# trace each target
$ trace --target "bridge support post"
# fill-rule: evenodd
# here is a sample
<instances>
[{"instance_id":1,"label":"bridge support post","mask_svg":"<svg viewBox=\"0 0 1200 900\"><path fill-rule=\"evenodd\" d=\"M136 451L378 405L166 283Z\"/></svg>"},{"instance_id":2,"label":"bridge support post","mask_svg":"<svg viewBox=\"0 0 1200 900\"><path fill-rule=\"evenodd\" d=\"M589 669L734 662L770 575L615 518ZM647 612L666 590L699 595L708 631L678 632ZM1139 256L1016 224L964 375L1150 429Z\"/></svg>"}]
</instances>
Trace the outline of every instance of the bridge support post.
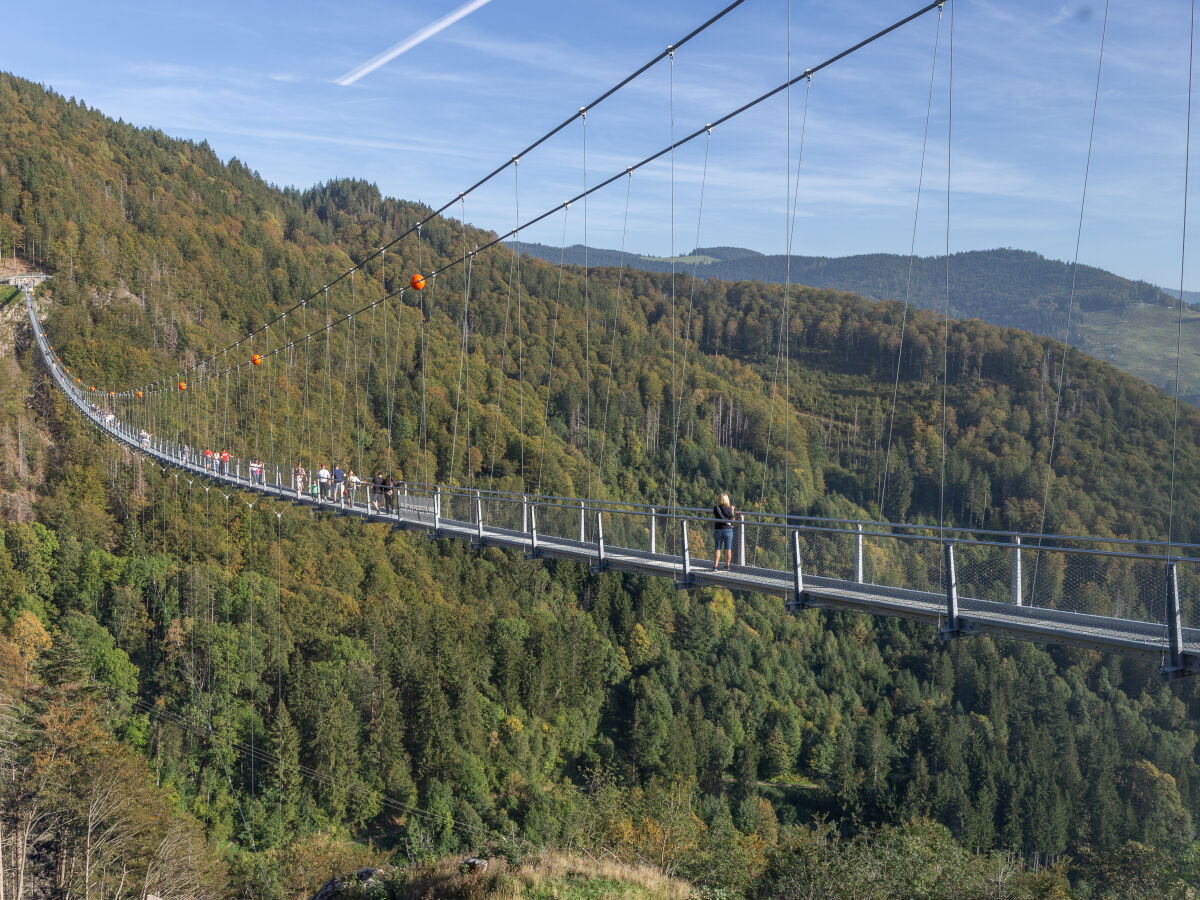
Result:
<instances>
[{"instance_id":1,"label":"bridge support post","mask_svg":"<svg viewBox=\"0 0 1200 900\"><path fill-rule=\"evenodd\" d=\"M694 580L691 569L691 561L687 527L689 521L685 518L681 518L680 522L681 532L681 579L676 583L676 587L679 588L690 586Z\"/></svg>"},{"instance_id":2,"label":"bridge support post","mask_svg":"<svg viewBox=\"0 0 1200 900\"><path fill-rule=\"evenodd\" d=\"M855 582L859 584L864 584L864 574L863 523L856 523L855 546L855 557L854 574Z\"/></svg>"},{"instance_id":3,"label":"bridge support post","mask_svg":"<svg viewBox=\"0 0 1200 900\"><path fill-rule=\"evenodd\" d=\"M954 545L951 540L944 544L945 551L946 592L947 598L947 624L938 631L938 638L944 641L957 636L963 632L959 617L959 603L954 550Z\"/></svg>"},{"instance_id":4,"label":"bridge support post","mask_svg":"<svg viewBox=\"0 0 1200 900\"><path fill-rule=\"evenodd\" d=\"M522 533L529 533L529 504L528 497L523 495L522 498Z\"/></svg>"},{"instance_id":5,"label":"bridge support post","mask_svg":"<svg viewBox=\"0 0 1200 900\"><path fill-rule=\"evenodd\" d=\"M484 523L480 490L476 490L475 495L475 509L476 537L472 545L476 549L485 546L484 535Z\"/></svg>"},{"instance_id":6,"label":"bridge support post","mask_svg":"<svg viewBox=\"0 0 1200 900\"><path fill-rule=\"evenodd\" d=\"M584 500L579 500L579 533L578 538L580 543L585 543L585 513Z\"/></svg>"},{"instance_id":7,"label":"bridge support post","mask_svg":"<svg viewBox=\"0 0 1200 900\"><path fill-rule=\"evenodd\" d=\"M433 497L433 528L430 536L437 537L440 529L441 507L441 493L440 486L436 486Z\"/></svg>"},{"instance_id":8,"label":"bridge support post","mask_svg":"<svg viewBox=\"0 0 1200 900\"><path fill-rule=\"evenodd\" d=\"M812 605L805 589L804 582L800 533L798 529L791 532L791 544L793 587L793 598L784 605L789 612L801 611L808 608Z\"/></svg>"},{"instance_id":9,"label":"bridge support post","mask_svg":"<svg viewBox=\"0 0 1200 900\"><path fill-rule=\"evenodd\" d=\"M604 571L607 569L605 544L603 528L602 511L597 510L596 515L596 564L592 568L593 573Z\"/></svg>"},{"instance_id":10,"label":"bridge support post","mask_svg":"<svg viewBox=\"0 0 1200 900\"><path fill-rule=\"evenodd\" d=\"M1012 603L1016 606L1023 606L1022 564L1021 549L1021 539L1019 535L1013 535L1013 547L1011 553L1011 591Z\"/></svg>"},{"instance_id":11,"label":"bridge support post","mask_svg":"<svg viewBox=\"0 0 1200 900\"><path fill-rule=\"evenodd\" d=\"M745 567L746 563L745 521L743 516L739 514L737 525L737 556L736 563L740 568Z\"/></svg>"},{"instance_id":12,"label":"bridge support post","mask_svg":"<svg viewBox=\"0 0 1200 900\"><path fill-rule=\"evenodd\" d=\"M1166 577L1167 598L1168 662L1159 670L1165 680L1172 681L1200 673L1200 658L1186 652L1183 639L1182 622L1182 614L1178 584L1177 563L1171 560L1167 565Z\"/></svg>"},{"instance_id":13,"label":"bridge support post","mask_svg":"<svg viewBox=\"0 0 1200 900\"><path fill-rule=\"evenodd\" d=\"M526 558L535 559L539 557L536 504L530 504L528 508L529 514L530 550Z\"/></svg>"},{"instance_id":14,"label":"bridge support post","mask_svg":"<svg viewBox=\"0 0 1200 900\"><path fill-rule=\"evenodd\" d=\"M650 511L649 528L649 552L652 554L656 553L656 510L652 507Z\"/></svg>"}]
</instances>

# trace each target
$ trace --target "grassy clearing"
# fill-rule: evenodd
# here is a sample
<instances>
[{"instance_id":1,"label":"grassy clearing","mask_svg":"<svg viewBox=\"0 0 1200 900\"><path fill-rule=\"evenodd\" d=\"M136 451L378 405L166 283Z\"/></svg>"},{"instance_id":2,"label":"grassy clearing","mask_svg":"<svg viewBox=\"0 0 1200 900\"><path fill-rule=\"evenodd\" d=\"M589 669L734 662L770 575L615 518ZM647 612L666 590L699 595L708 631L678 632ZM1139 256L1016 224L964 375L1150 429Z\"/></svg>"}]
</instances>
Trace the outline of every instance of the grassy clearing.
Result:
<instances>
[{"instance_id":1,"label":"grassy clearing","mask_svg":"<svg viewBox=\"0 0 1200 900\"><path fill-rule=\"evenodd\" d=\"M1175 374L1175 354L1178 320L1178 310L1141 305L1121 310L1085 310L1078 314L1075 325L1076 337L1074 343L1091 355L1104 360L1171 393ZM1181 397L1194 405L1200 404L1200 311L1185 308L1182 324L1180 366Z\"/></svg>"},{"instance_id":2,"label":"grassy clearing","mask_svg":"<svg viewBox=\"0 0 1200 900\"><path fill-rule=\"evenodd\" d=\"M445 898L449 900L577 900L686 900L691 885L678 879L672 879L649 867L637 867L606 860L594 861L558 852L548 852L528 857L511 867L502 859L490 860L486 871L460 872L461 860L457 858L443 860L430 867L409 873L401 883L391 888L390 896L403 900L422 898Z\"/></svg>"}]
</instances>

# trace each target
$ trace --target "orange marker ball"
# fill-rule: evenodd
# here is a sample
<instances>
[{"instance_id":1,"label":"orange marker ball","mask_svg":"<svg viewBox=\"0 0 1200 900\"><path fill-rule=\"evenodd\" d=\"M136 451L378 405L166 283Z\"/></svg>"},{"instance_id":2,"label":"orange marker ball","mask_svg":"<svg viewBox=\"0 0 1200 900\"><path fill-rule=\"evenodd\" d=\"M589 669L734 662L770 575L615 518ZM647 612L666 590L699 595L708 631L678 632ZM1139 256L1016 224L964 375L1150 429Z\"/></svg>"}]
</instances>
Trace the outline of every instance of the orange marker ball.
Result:
<instances>
[{"instance_id":1,"label":"orange marker ball","mask_svg":"<svg viewBox=\"0 0 1200 900\"><path fill-rule=\"evenodd\" d=\"M108 393L108 394L110 397L114 397L115 396L115 392L110 390Z\"/></svg>"},{"instance_id":2,"label":"orange marker ball","mask_svg":"<svg viewBox=\"0 0 1200 900\"><path fill-rule=\"evenodd\" d=\"M180 380L179 384L179 388L181 391L186 390L187 386L186 382Z\"/></svg>"},{"instance_id":3,"label":"orange marker ball","mask_svg":"<svg viewBox=\"0 0 1200 900\"><path fill-rule=\"evenodd\" d=\"M142 398L143 396L143 392L139 389L136 393L137 398Z\"/></svg>"},{"instance_id":4,"label":"orange marker ball","mask_svg":"<svg viewBox=\"0 0 1200 900\"><path fill-rule=\"evenodd\" d=\"M257 366L262 365L263 361L263 356L256 354L252 356L252 363Z\"/></svg>"},{"instance_id":5,"label":"orange marker ball","mask_svg":"<svg viewBox=\"0 0 1200 900\"><path fill-rule=\"evenodd\" d=\"M425 277L419 273L415 273L410 280L410 286L415 290L419 291L424 289L425 285Z\"/></svg>"}]
</instances>

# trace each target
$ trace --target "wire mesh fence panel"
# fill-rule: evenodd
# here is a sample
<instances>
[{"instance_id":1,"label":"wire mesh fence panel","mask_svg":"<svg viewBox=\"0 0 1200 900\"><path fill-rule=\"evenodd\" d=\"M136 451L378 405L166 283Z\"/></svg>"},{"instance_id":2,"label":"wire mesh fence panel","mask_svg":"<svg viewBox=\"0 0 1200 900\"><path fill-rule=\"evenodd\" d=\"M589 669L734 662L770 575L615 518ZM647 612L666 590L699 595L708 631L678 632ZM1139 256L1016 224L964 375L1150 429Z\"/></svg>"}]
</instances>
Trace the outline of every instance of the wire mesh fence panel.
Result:
<instances>
[{"instance_id":1,"label":"wire mesh fence panel","mask_svg":"<svg viewBox=\"0 0 1200 900\"><path fill-rule=\"evenodd\" d=\"M595 510L589 509L585 506L577 507L576 531L576 538L590 544L598 542L598 525Z\"/></svg>"},{"instance_id":2,"label":"wire mesh fence panel","mask_svg":"<svg viewBox=\"0 0 1200 900\"><path fill-rule=\"evenodd\" d=\"M683 553L683 530L685 523L688 530L689 538L688 548L689 554L693 557L697 557L697 550L690 538L697 533L699 520L673 513L659 513L656 519L657 525L657 545L658 552L664 552L669 555L681 557Z\"/></svg>"},{"instance_id":3,"label":"wire mesh fence panel","mask_svg":"<svg viewBox=\"0 0 1200 900\"><path fill-rule=\"evenodd\" d=\"M1149 622L1163 622L1166 610L1166 566L1162 559L1128 557L1105 552L1107 545L1093 545L1090 552L1069 552L1070 548L1033 547L1022 552L1027 578L1025 605L1085 614Z\"/></svg>"},{"instance_id":4,"label":"wire mesh fence panel","mask_svg":"<svg viewBox=\"0 0 1200 900\"><path fill-rule=\"evenodd\" d=\"M650 518L648 510L631 510L611 509L603 513L605 542L607 546L624 548L641 551L650 551Z\"/></svg>"},{"instance_id":5,"label":"wire mesh fence panel","mask_svg":"<svg viewBox=\"0 0 1200 900\"><path fill-rule=\"evenodd\" d=\"M955 572L960 597L1004 603L1009 603L1013 600L1011 553L1010 548L989 543L980 543L969 541L955 542Z\"/></svg>"},{"instance_id":6,"label":"wire mesh fence panel","mask_svg":"<svg viewBox=\"0 0 1200 900\"><path fill-rule=\"evenodd\" d=\"M526 504L519 498L500 496L493 494L483 494L481 498L481 504L483 515L483 520L486 527L518 531L527 530L527 520L528 516Z\"/></svg>"},{"instance_id":7,"label":"wire mesh fence panel","mask_svg":"<svg viewBox=\"0 0 1200 900\"><path fill-rule=\"evenodd\" d=\"M899 587L940 593L944 592L945 556L944 545L941 541L919 538L909 535L886 536L874 535L864 541L864 564L865 574L869 582L890 587Z\"/></svg>"},{"instance_id":8,"label":"wire mesh fence panel","mask_svg":"<svg viewBox=\"0 0 1200 900\"><path fill-rule=\"evenodd\" d=\"M540 536L562 538L572 540L579 540L579 511L577 506L556 501L551 503L542 503L537 506L537 529Z\"/></svg>"},{"instance_id":9,"label":"wire mesh fence panel","mask_svg":"<svg viewBox=\"0 0 1200 900\"><path fill-rule=\"evenodd\" d=\"M457 491L444 491L441 496L441 518L456 520L462 522L474 522L474 499L473 495Z\"/></svg>"},{"instance_id":10,"label":"wire mesh fence panel","mask_svg":"<svg viewBox=\"0 0 1200 900\"><path fill-rule=\"evenodd\" d=\"M780 524L767 523L755 521L746 521L745 526L746 565L761 568L783 571L791 571L793 566L791 543L791 531ZM735 540L739 536L735 532ZM807 570L808 564L803 562Z\"/></svg>"},{"instance_id":11,"label":"wire mesh fence panel","mask_svg":"<svg viewBox=\"0 0 1200 900\"><path fill-rule=\"evenodd\" d=\"M800 529L803 571L807 574L853 581L855 577L855 534L845 531Z\"/></svg>"},{"instance_id":12,"label":"wire mesh fence panel","mask_svg":"<svg viewBox=\"0 0 1200 900\"><path fill-rule=\"evenodd\" d=\"M1180 606L1180 618L1183 626L1189 628L1200 628L1200 605L1197 601L1197 596L1200 592L1200 562L1188 560L1181 560L1177 566L1177 571L1176 575Z\"/></svg>"}]
</instances>

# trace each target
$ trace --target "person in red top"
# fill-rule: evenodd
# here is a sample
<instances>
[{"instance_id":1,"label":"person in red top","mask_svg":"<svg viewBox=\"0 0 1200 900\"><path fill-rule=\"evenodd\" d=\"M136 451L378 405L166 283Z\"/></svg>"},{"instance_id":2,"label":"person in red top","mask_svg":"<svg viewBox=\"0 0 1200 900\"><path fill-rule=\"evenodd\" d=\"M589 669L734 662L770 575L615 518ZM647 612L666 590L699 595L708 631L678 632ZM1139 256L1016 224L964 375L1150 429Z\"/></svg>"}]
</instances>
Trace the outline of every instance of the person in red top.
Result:
<instances>
[{"instance_id":1,"label":"person in red top","mask_svg":"<svg viewBox=\"0 0 1200 900\"><path fill-rule=\"evenodd\" d=\"M204 465L205 469L213 469L214 454L211 448L206 448L203 453Z\"/></svg>"},{"instance_id":2,"label":"person in red top","mask_svg":"<svg viewBox=\"0 0 1200 900\"><path fill-rule=\"evenodd\" d=\"M230 455L227 449L223 449L220 453L220 474L228 474Z\"/></svg>"}]
</instances>

